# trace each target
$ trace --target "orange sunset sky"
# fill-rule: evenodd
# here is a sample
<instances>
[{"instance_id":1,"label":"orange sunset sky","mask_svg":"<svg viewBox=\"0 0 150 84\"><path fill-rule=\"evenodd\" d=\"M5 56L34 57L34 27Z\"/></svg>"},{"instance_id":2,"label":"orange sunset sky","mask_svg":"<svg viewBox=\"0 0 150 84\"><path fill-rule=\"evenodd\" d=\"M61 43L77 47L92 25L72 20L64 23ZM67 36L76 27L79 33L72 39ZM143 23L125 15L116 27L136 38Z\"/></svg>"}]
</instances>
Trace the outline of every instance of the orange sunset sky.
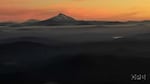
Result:
<instances>
[{"instance_id":1,"label":"orange sunset sky","mask_svg":"<svg viewBox=\"0 0 150 84\"><path fill-rule=\"evenodd\" d=\"M1 0L0 3L0 21L24 21L30 19L37 19L41 20L46 19L58 14L60 12L68 15L80 20L80 19L85 20L117 20L121 21L134 20L149 20L150 18L150 0Z\"/></svg>"}]
</instances>

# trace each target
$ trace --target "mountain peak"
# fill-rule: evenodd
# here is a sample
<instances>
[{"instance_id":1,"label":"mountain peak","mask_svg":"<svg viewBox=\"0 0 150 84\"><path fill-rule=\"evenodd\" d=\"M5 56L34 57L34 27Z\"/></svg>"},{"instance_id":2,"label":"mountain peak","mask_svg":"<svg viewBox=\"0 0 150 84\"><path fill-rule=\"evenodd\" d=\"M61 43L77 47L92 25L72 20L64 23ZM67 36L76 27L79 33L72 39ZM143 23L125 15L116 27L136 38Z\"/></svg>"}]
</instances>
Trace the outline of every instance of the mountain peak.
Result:
<instances>
[{"instance_id":1,"label":"mountain peak","mask_svg":"<svg viewBox=\"0 0 150 84\"><path fill-rule=\"evenodd\" d=\"M69 16L62 13L59 13L59 14L53 17L43 21L38 22L37 24L40 25L71 25L76 24L79 22L77 20Z\"/></svg>"},{"instance_id":2,"label":"mountain peak","mask_svg":"<svg viewBox=\"0 0 150 84\"><path fill-rule=\"evenodd\" d=\"M58 22L68 22L77 21L75 19L62 13L59 13L58 15L51 18L50 20L52 20Z\"/></svg>"},{"instance_id":3,"label":"mountain peak","mask_svg":"<svg viewBox=\"0 0 150 84\"><path fill-rule=\"evenodd\" d=\"M61 13L59 13L58 16L67 16L65 14Z\"/></svg>"}]
</instances>

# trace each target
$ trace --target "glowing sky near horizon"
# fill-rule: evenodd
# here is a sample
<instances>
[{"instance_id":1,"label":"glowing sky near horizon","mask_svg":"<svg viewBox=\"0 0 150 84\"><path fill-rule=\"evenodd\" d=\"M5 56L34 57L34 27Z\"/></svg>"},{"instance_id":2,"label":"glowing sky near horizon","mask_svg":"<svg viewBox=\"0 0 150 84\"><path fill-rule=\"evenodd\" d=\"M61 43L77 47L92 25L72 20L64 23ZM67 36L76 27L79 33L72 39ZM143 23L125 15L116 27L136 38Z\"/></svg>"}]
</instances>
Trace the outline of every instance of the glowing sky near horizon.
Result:
<instances>
[{"instance_id":1,"label":"glowing sky near horizon","mask_svg":"<svg viewBox=\"0 0 150 84\"><path fill-rule=\"evenodd\" d=\"M1 0L0 3L0 21L24 21L30 19L38 19L42 20L48 18L49 18L61 12L62 13L69 15L77 19L90 20L117 20L121 21L132 20L145 20L150 19L150 0Z\"/></svg>"}]
</instances>

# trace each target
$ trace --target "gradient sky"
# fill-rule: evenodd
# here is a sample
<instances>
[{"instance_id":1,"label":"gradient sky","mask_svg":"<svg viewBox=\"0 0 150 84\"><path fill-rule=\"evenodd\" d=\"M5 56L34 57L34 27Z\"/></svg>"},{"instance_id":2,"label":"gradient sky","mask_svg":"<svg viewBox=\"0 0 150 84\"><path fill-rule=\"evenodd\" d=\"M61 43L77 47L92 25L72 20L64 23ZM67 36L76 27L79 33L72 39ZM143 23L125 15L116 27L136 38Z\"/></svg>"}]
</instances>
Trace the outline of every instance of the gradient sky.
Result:
<instances>
[{"instance_id":1,"label":"gradient sky","mask_svg":"<svg viewBox=\"0 0 150 84\"><path fill-rule=\"evenodd\" d=\"M145 20L150 19L150 0L1 0L0 3L0 21L24 21L30 19L39 19L41 20L46 19L58 14L60 12L71 16L77 19L90 20L117 20L121 21L132 20Z\"/></svg>"}]
</instances>

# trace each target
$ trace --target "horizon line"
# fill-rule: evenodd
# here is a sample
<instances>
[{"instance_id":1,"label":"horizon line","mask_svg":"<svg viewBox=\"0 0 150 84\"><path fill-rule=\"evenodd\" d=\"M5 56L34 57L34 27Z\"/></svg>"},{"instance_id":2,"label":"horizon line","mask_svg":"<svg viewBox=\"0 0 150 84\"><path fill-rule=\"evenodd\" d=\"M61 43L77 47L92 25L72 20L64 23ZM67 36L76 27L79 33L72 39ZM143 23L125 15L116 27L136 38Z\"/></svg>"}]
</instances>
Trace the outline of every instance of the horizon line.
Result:
<instances>
[{"instance_id":1,"label":"horizon line","mask_svg":"<svg viewBox=\"0 0 150 84\"><path fill-rule=\"evenodd\" d=\"M106 20L110 18L111 17L103 18L98 18L101 19L107 19L105 20L98 20L94 19L96 20L92 19L91 20L89 19L77 19L73 17L68 15L69 14L65 14L60 12L60 13L55 14L55 15L48 18L43 19L39 19L33 18L35 19L32 18L24 20L20 21L22 20L18 21L12 21L14 20L10 21L12 20L8 21L0 21L0 23L9 23L7 22L17 23L28 22L26 21L33 20L42 21L53 18L54 17L60 14L62 14L73 18L78 21L93 21L106 22L139 22L146 21L150 21L150 19L136 20Z\"/></svg>"}]
</instances>

